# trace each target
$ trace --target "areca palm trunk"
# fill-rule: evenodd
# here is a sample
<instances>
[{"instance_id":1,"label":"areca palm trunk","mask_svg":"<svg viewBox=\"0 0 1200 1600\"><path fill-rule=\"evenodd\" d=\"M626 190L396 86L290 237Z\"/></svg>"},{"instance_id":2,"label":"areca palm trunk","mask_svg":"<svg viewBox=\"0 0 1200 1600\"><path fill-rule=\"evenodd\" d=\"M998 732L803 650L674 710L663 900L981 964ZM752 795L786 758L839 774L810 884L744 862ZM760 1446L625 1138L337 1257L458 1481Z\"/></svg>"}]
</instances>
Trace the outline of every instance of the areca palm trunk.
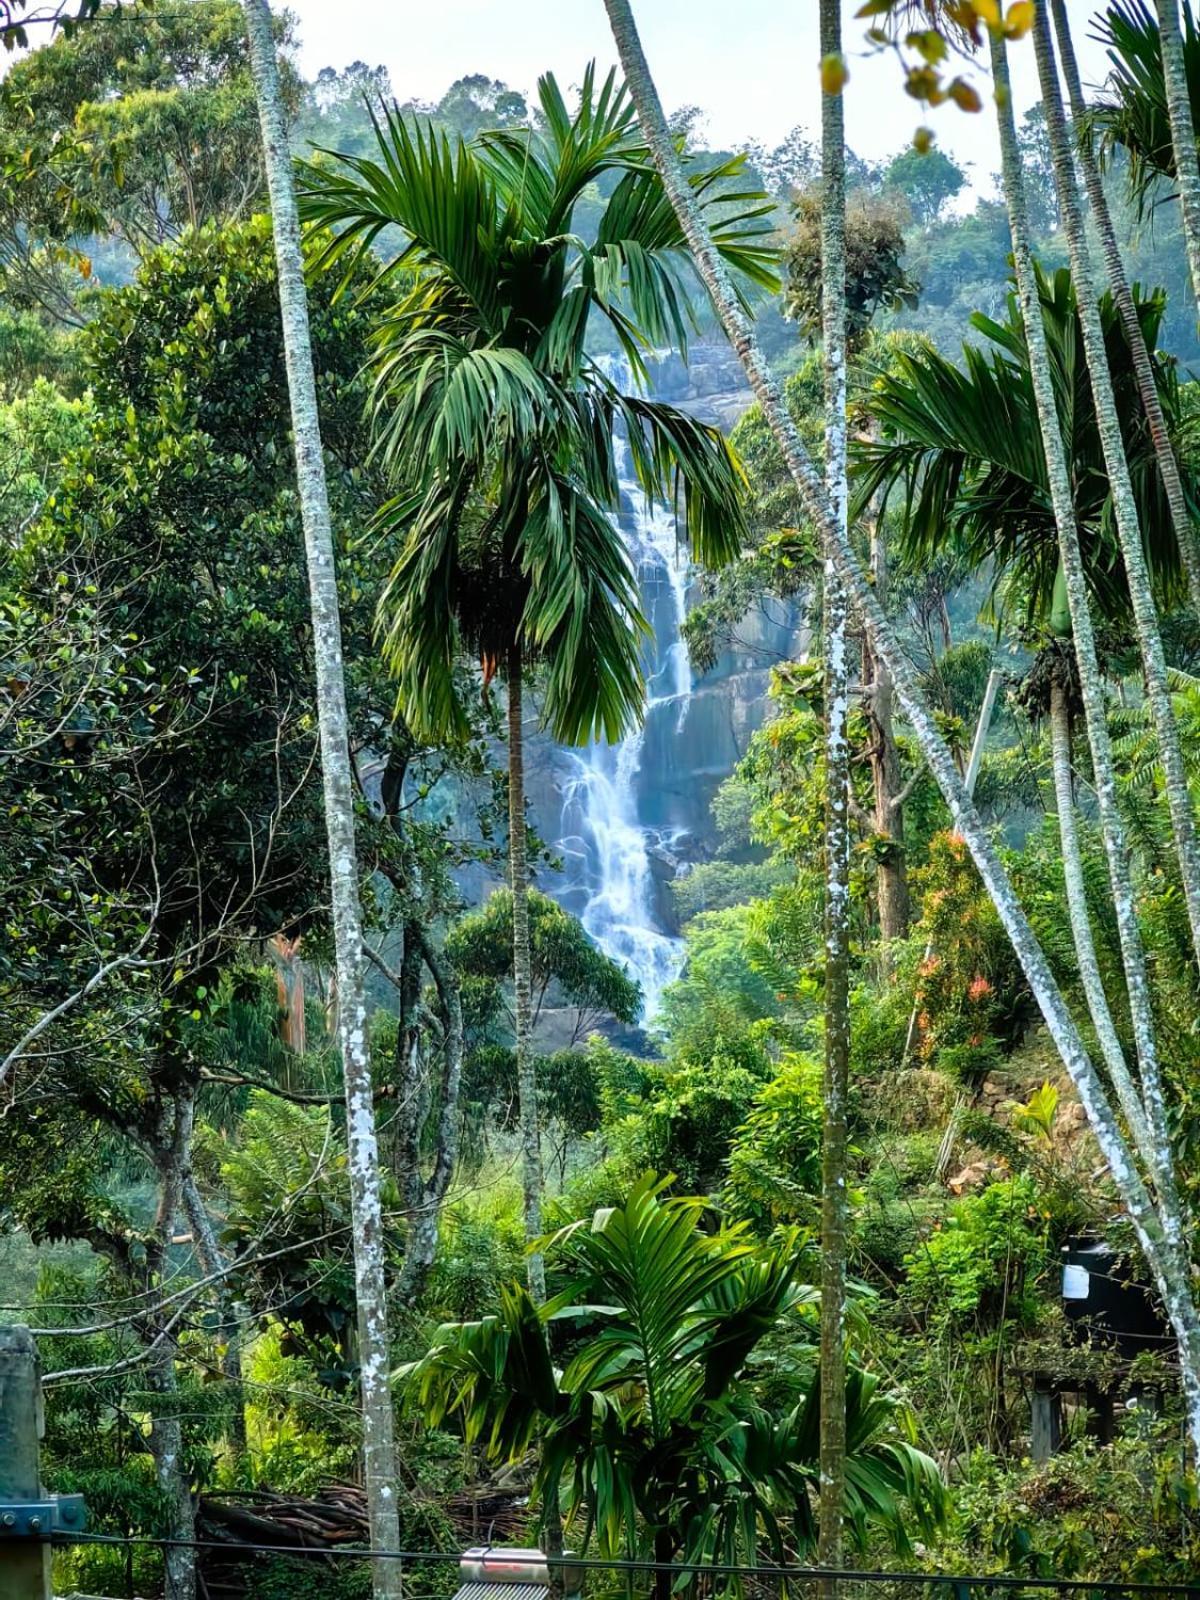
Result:
<instances>
[{"instance_id":1,"label":"areca palm trunk","mask_svg":"<svg viewBox=\"0 0 1200 1600\"><path fill-rule=\"evenodd\" d=\"M893 963L891 946L909 932L910 906L904 835L904 810L908 789L902 780L900 756L895 733L892 684L889 670L866 640L863 653L866 706L870 726L871 766L875 805L874 823L879 857L875 865L881 948L879 962L882 976L889 977ZM881 516L875 518L870 537L870 562L873 585L881 607L886 610L888 591L888 558Z\"/></svg>"},{"instance_id":2,"label":"areca palm trunk","mask_svg":"<svg viewBox=\"0 0 1200 1600\"><path fill-rule=\"evenodd\" d=\"M1200 157L1197 152L1196 136L1187 81L1177 0L1156 0L1165 94L1172 137L1176 180L1180 198L1186 248L1193 291L1200 307Z\"/></svg>"},{"instance_id":3,"label":"areca palm trunk","mask_svg":"<svg viewBox=\"0 0 1200 1600\"><path fill-rule=\"evenodd\" d=\"M1057 672L1051 686L1049 719L1051 733L1052 771L1068 909L1077 961L1088 1009L1108 1071L1136 1147L1145 1153L1153 1149L1143 1107L1128 1068L1101 977L1088 908L1076 810L1072 765L1072 721L1068 693Z\"/></svg>"},{"instance_id":4,"label":"areca palm trunk","mask_svg":"<svg viewBox=\"0 0 1200 1600\"><path fill-rule=\"evenodd\" d=\"M512 903L515 1044L523 1170L524 1221L527 1245L541 1237L541 1200L543 1183L536 1067L532 1046L532 959L529 910L529 888L526 843L522 686L523 668L520 643L514 643L509 652L508 675L509 856ZM527 1277L531 1296L539 1304L545 1301L544 1258L540 1252L531 1250L527 1260Z\"/></svg>"},{"instance_id":5,"label":"areca palm trunk","mask_svg":"<svg viewBox=\"0 0 1200 1600\"><path fill-rule=\"evenodd\" d=\"M1127 1211L1179 1339L1193 1444L1200 1452L1200 1326L1189 1277L1170 1241L1091 1060L985 827L966 790L912 668L880 608L846 535L839 527L817 473L785 405L779 385L760 351L750 320L741 307L690 186L686 182L639 39L629 0L604 0L613 35L646 141L716 312L740 360L808 514L828 544L854 605L891 673L901 705L992 900L1077 1093Z\"/></svg>"},{"instance_id":6,"label":"areca palm trunk","mask_svg":"<svg viewBox=\"0 0 1200 1600\"><path fill-rule=\"evenodd\" d=\"M847 602L831 543L825 553L824 624L826 736L826 856L824 1048L822 1159L819 1494L818 1561L832 1570L842 1566L846 1460L845 1284L847 1232L847 1111L850 1041L849 998L849 900L850 878ZM846 294L845 289L845 155L844 106L841 91L822 94L821 253L825 407L826 482L831 509L843 538L848 535ZM820 0L820 45L822 57L841 56L840 0Z\"/></svg>"},{"instance_id":7,"label":"areca palm trunk","mask_svg":"<svg viewBox=\"0 0 1200 1600\"><path fill-rule=\"evenodd\" d=\"M1002 38L992 35L992 61L1001 147L1002 171L1029 362L1056 525L1091 756L1100 823L1105 846L1142 1082L1157 1075L1157 1051L1144 948L1138 923L1124 824L1118 805L1116 778L1107 718L1107 701L1096 649L1067 456L1062 435L1032 253L1023 169L1012 110L1006 47ZM1138 1148L1146 1169L1159 1178L1153 1143ZM1113 1082L1123 1103L1130 1095L1119 1073ZM1129 1124L1134 1141L1144 1121ZM1100 1031L1104 1020L1094 1018Z\"/></svg>"},{"instance_id":8,"label":"areca palm trunk","mask_svg":"<svg viewBox=\"0 0 1200 1600\"><path fill-rule=\"evenodd\" d=\"M1067 241L1088 371L1143 666L1146 691L1152 713L1195 953L1200 960L1200 842L1168 680L1158 617L1144 552L1140 523L1116 405L1097 296L1090 274L1091 265L1047 13L1044 3L1035 10L1034 41L1056 187ZM1174 1191L1173 1161L1157 1053L1151 1049L1144 1060L1138 1042L1143 1102L1154 1143L1153 1166L1168 1223L1182 1245L1182 1224ZM1011 105L1001 110L1001 119L1011 121Z\"/></svg>"},{"instance_id":9,"label":"areca palm trunk","mask_svg":"<svg viewBox=\"0 0 1200 1600\"><path fill-rule=\"evenodd\" d=\"M1073 125L1084 135L1075 141L1075 148L1102 251L1109 285L1125 331L1140 395L1159 469L1193 609L1200 613L1200 546L1189 512L1176 454L1168 433L1152 363L1128 281L1091 136L1085 130L1086 107L1064 0L1049 0Z\"/></svg>"},{"instance_id":10,"label":"areca palm trunk","mask_svg":"<svg viewBox=\"0 0 1200 1600\"><path fill-rule=\"evenodd\" d=\"M272 222L297 475L308 572L316 679L316 699L328 843L340 1044L345 1093L363 1431L363 1464L372 1547L377 1550L398 1549L399 1533L381 1187L366 1024L363 941L354 827L353 789L335 561L312 354L300 234L270 12L266 0L243 0L251 66L257 95ZM401 1595L400 1563L381 1557L373 1566L374 1593L383 1600Z\"/></svg>"}]
</instances>

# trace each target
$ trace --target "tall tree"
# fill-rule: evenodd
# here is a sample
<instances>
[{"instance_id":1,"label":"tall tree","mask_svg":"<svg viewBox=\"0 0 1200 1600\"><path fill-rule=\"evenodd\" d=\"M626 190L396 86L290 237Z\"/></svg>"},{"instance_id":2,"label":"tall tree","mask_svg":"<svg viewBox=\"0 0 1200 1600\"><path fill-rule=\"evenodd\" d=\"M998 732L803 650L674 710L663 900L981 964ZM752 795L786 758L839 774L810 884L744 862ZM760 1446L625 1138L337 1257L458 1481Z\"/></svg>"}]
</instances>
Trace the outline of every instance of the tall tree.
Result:
<instances>
[{"instance_id":1,"label":"tall tree","mask_svg":"<svg viewBox=\"0 0 1200 1600\"><path fill-rule=\"evenodd\" d=\"M1146 565L1141 526L1117 408L1087 244L1047 9L1042 5L1035 14L1034 41L1057 190L1071 258L1084 347L1104 459L1114 501L1114 516L1130 593L1131 608L1142 655L1144 683L1154 723L1195 951L1200 955L1200 842L1166 670L1157 612ZM1167 1115L1147 996L1142 1000L1130 990L1138 1042L1143 1106L1153 1143L1149 1158L1171 1242L1184 1258L1184 1229L1179 1207ZM1139 973L1129 972L1131 985L1146 983L1144 963Z\"/></svg>"},{"instance_id":2,"label":"tall tree","mask_svg":"<svg viewBox=\"0 0 1200 1600\"><path fill-rule=\"evenodd\" d=\"M1200 308L1200 163L1181 33L1177 0L1155 0L1159 26L1162 73L1174 158L1175 178L1179 193L1188 259L1194 294Z\"/></svg>"},{"instance_id":3,"label":"tall tree","mask_svg":"<svg viewBox=\"0 0 1200 1600\"><path fill-rule=\"evenodd\" d=\"M893 686L886 666L865 634L862 641L862 704L869 721L868 758L873 779L875 839L873 849L881 939L880 966L885 972L890 964L892 943L908 932L910 902L904 843L904 803L906 794L895 730ZM843 209L846 350L848 359L861 347L878 312L916 304L916 286L903 267L904 236L896 206L859 194L853 206ZM795 204L796 222L784 250L788 276L787 309L807 335L821 332L823 309L823 242L828 185L823 183ZM870 563L876 595L885 612L888 607L888 560L882 520L870 519Z\"/></svg>"},{"instance_id":4,"label":"tall tree","mask_svg":"<svg viewBox=\"0 0 1200 1600\"><path fill-rule=\"evenodd\" d=\"M826 854L824 1052L822 1140L819 1565L840 1568L843 1556L842 1525L846 1490L846 1392L845 1333L849 1060L850 864L847 601L832 546L824 552L824 638L826 745ZM822 97L821 286L826 422L825 478L831 509L843 538L848 538L848 473L845 138L840 0L820 0L820 34Z\"/></svg>"},{"instance_id":5,"label":"tall tree","mask_svg":"<svg viewBox=\"0 0 1200 1600\"><path fill-rule=\"evenodd\" d=\"M399 1529L380 1177L366 1025L363 936L354 827L354 802L335 562L310 335L299 224L271 16L266 0L244 0L247 38L259 109L275 249L296 463L309 582L338 997L338 1024L346 1104L363 1421L363 1456L372 1547L379 1551L399 1548ZM400 1595L400 1564L384 1557L374 1563L374 1589L379 1597Z\"/></svg>"},{"instance_id":6,"label":"tall tree","mask_svg":"<svg viewBox=\"0 0 1200 1600\"><path fill-rule=\"evenodd\" d=\"M1159 619L1145 553L1141 520L1124 442L1104 334L1055 57L1048 8L1044 4L1035 8L1034 42L1056 187L1071 263L1083 345L1124 570L1129 590L1132 616L1142 658L1144 684L1158 740L1166 794L1195 954L1200 961L1200 840L1169 686ZM1153 1068L1144 1086L1148 1097L1155 1096ZM998 107L1001 124L1011 119L1011 106Z\"/></svg>"},{"instance_id":7,"label":"tall tree","mask_svg":"<svg viewBox=\"0 0 1200 1600\"><path fill-rule=\"evenodd\" d=\"M968 569L990 564L994 581L992 611L1027 634L1068 636L1077 618L1076 649L1093 747L1093 763L1138 1040L1155 1061L1154 1023L1108 730L1107 699L1092 630L1092 614L1127 629L1129 608L1111 528L1111 500L1080 337L1074 288L1065 269L1048 279L1017 250L1021 282L1033 282L1037 298L1036 323L1012 302L1004 324L979 315L975 325L994 342L991 354L969 344L958 366L930 349L905 353L877 385L873 402L889 438L857 446L861 501L905 485L900 550L918 567L951 552ZM1110 297L1100 307L1109 350L1120 377L1126 433L1140 445L1136 475L1145 525L1160 525L1163 498L1151 447L1140 429L1135 374L1120 320ZM1099 985L1089 983L1095 957L1086 913L1071 922L1087 997L1114 1084L1132 1129L1140 1135L1146 1123ZM1172 540L1150 545L1157 577L1167 588L1177 576L1177 551ZM1068 872L1077 846L1073 815L1060 806L1059 820ZM1137 301L1138 316L1151 336L1158 325L1162 300ZM1159 363L1155 371L1174 416L1178 404L1169 367ZM1152 1167L1153 1148L1140 1136L1136 1147Z\"/></svg>"},{"instance_id":8,"label":"tall tree","mask_svg":"<svg viewBox=\"0 0 1200 1600\"><path fill-rule=\"evenodd\" d=\"M1162 409L1151 353L1145 340L1124 267L1116 231L1097 160L1064 0L1050 0L1055 30L1074 131L1076 153L1084 179L1093 218L1101 244L1109 286L1121 316L1137 376L1138 386L1166 495L1171 522L1187 578L1192 607L1200 614L1200 543L1186 497L1175 452Z\"/></svg>"},{"instance_id":9,"label":"tall tree","mask_svg":"<svg viewBox=\"0 0 1200 1600\"><path fill-rule=\"evenodd\" d=\"M635 381L646 376L641 351L657 342L686 347L693 284L683 240L640 139L628 97L612 76L599 85L589 69L573 115L552 77L540 82L541 129L501 128L468 146L392 108L377 126L377 152L308 169L306 213L334 234L323 261L359 260L386 228L399 229L406 243L379 275L397 288L398 302L378 332L375 401L379 443L397 491L383 522L400 549L381 611L381 632L406 718L418 733L446 740L463 733L462 655L473 651L487 683L496 672L507 680L515 1024L527 1239L541 1236L541 1158L532 1018L524 789L525 688L530 667L544 667L543 715L557 738L579 744L598 734L615 740L641 712L644 690L640 653L645 628L634 576L612 517L620 504L614 427L623 433L636 477L647 496L669 500L683 494L692 549L706 564L727 561L741 545L739 470L720 432L661 402L626 393L584 346L590 317L607 321ZM765 198L738 187L738 160L692 170L690 184L705 211L719 207L718 236L728 261L747 280L772 283L772 254L762 235ZM575 214L597 182L615 182L590 245ZM544 1295L544 1269L535 1250L528 1263L534 1298Z\"/></svg>"},{"instance_id":10,"label":"tall tree","mask_svg":"<svg viewBox=\"0 0 1200 1600\"><path fill-rule=\"evenodd\" d=\"M1200 1324L1189 1278L1179 1260L1040 947L910 667L874 597L852 547L841 534L817 472L788 413L778 385L761 354L751 323L739 306L703 218L689 195L637 32L629 0L605 0L612 32L648 145L728 335L741 360L814 524L836 551L838 565L855 605L890 667L902 705L1003 924L1077 1092L1123 1200L1180 1341L1182 1366L1187 1370L1190 1427L1195 1445L1200 1449Z\"/></svg>"},{"instance_id":11,"label":"tall tree","mask_svg":"<svg viewBox=\"0 0 1200 1600\"><path fill-rule=\"evenodd\" d=\"M61 321L83 322L88 312L81 299L97 277L126 270L129 261L207 221L244 218L263 206L263 173L254 90L245 50L240 6L234 0L192 0L165 11L107 6L95 23L61 34L13 62L0 87L0 282L7 297ZM284 67L284 93L290 107L296 96L295 78ZM291 23L275 18L276 37L286 44Z\"/></svg>"}]
</instances>

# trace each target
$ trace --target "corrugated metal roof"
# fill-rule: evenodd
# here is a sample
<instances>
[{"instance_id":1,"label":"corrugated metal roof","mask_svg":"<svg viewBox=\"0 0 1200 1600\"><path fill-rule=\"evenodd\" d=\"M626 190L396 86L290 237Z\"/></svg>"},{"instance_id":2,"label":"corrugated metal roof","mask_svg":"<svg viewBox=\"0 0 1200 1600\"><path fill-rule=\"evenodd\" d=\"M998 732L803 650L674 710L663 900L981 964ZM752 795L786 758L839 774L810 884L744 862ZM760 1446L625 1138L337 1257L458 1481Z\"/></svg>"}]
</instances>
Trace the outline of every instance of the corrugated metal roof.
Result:
<instances>
[{"instance_id":1,"label":"corrugated metal roof","mask_svg":"<svg viewBox=\"0 0 1200 1600\"><path fill-rule=\"evenodd\" d=\"M546 1600L550 1593L549 1586L531 1583L495 1582L471 1582L460 1587L453 1600Z\"/></svg>"}]
</instances>

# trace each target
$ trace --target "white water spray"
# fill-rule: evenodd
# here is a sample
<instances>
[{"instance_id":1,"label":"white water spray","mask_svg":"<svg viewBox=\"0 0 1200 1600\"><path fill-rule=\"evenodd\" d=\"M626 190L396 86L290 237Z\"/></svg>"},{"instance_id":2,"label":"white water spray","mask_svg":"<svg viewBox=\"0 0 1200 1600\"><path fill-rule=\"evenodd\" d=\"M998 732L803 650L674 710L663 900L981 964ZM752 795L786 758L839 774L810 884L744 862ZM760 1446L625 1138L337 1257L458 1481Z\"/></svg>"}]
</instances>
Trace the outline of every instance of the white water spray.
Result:
<instances>
[{"instance_id":1,"label":"white water spray","mask_svg":"<svg viewBox=\"0 0 1200 1600\"><path fill-rule=\"evenodd\" d=\"M646 646L647 698L645 720L617 744L595 743L584 753L566 752L574 767L563 788L563 852L580 860L588 895L581 916L582 924L601 949L641 983L644 995L643 1024L652 1021L661 1007L663 990L681 972L684 942L663 932L655 913L655 886L650 850L675 843L675 832L648 828L638 820L638 780L647 725L655 717L671 717L676 735L683 731L692 692L692 675L681 628L685 618L689 569L678 542L675 518L667 507L646 504L631 471L627 445L618 440L618 464L623 500L629 503L628 522L630 550L644 595L665 579L671 598L669 617L659 619L654 638Z\"/></svg>"}]
</instances>

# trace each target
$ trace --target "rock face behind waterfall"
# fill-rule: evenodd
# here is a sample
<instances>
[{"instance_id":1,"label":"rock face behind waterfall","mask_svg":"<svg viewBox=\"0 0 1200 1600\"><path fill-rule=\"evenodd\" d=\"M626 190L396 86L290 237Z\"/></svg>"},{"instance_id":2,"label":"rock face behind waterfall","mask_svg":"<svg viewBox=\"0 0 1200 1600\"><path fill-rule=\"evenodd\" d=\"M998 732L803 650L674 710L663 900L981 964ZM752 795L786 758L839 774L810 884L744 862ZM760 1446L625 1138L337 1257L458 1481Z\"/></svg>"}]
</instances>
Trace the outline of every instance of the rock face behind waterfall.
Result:
<instances>
[{"instance_id":1,"label":"rock face behind waterfall","mask_svg":"<svg viewBox=\"0 0 1200 1600\"><path fill-rule=\"evenodd\" d=\"M645 609L655 631L645 662L649 693L645 725L614 749L566 750L540 738L529 740L527 780L533 822L563 864L563 872L540 874L541 885L581 918L597 943L641 980L646 996L646 1021L652 1020L666 983L677 975L683 957L670 883L694 863L711 857L717 843L710 809L713 794L735 765L767 711L766 692L771 665L799 649L797 617L791 606L769 605L738 628L739 646L702 677L693 678L678 631L692 588L684 552L677 542L673 516L663 507L647 509L634 484L624 484L620 524L642 583ZM725 345L702 344L692 348L688 367L674 354L650 362L653 393L729 430L751 402L737 363Z\"/></svg>"}]
</instances>

